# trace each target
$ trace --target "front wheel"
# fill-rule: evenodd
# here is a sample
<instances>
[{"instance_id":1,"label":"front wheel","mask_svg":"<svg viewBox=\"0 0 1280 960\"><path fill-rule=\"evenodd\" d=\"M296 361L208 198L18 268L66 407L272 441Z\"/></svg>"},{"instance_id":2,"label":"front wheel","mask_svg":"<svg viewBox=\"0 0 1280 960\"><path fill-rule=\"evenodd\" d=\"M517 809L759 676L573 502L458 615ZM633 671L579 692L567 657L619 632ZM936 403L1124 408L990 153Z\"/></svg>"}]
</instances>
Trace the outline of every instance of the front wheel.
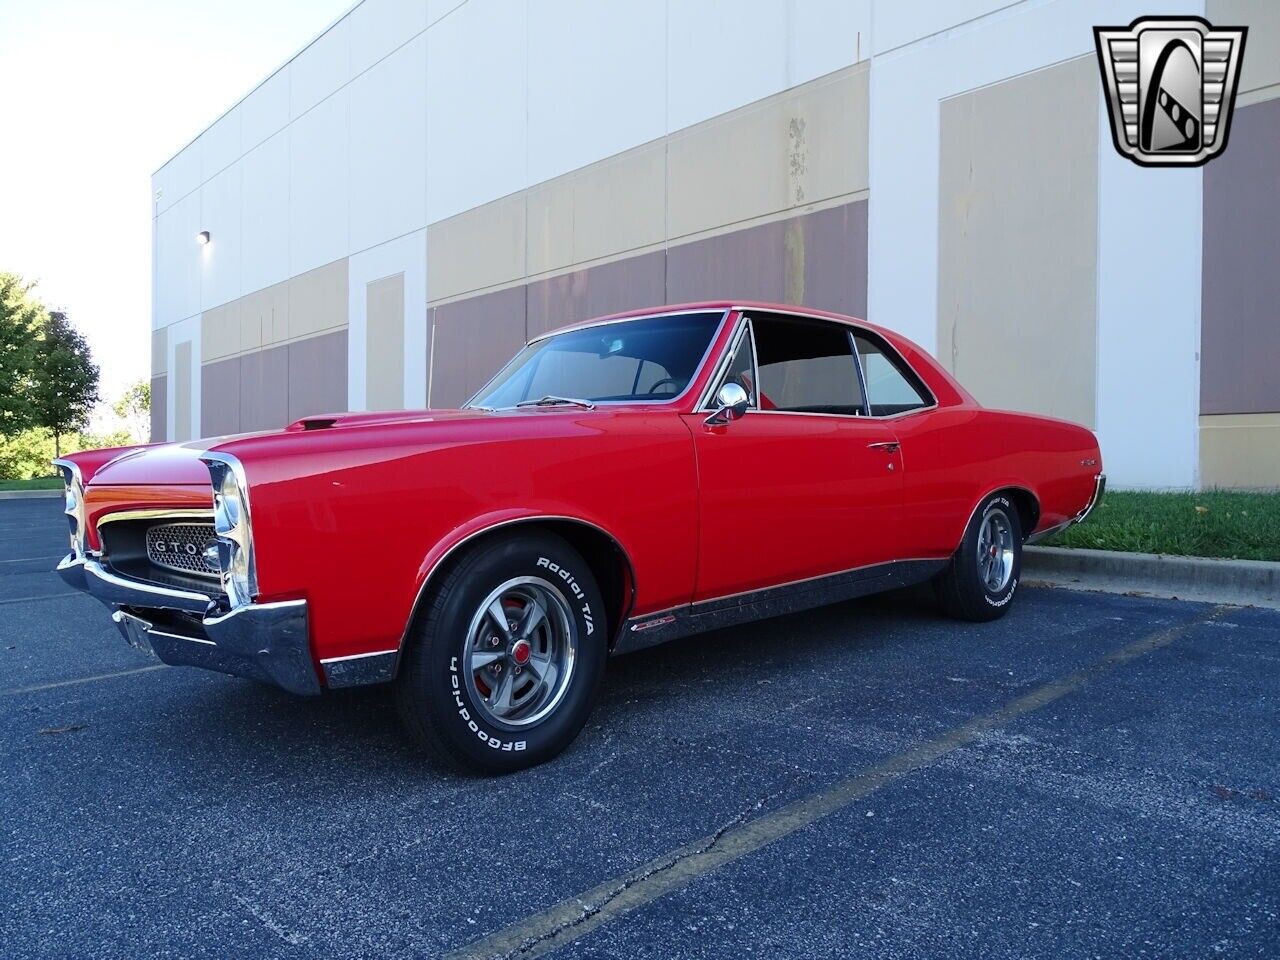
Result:
<instances>
[{"instance_id":1,"label":"front wheel","mask_svg":"<svg viewBox=\"0 0 1280 960\"><path fill-rule=\"evenodd\" d=\"M961 544L947 567L935 580L935 590L942 609L950 616L976 622L991 621L1003 616L1011 603L1019 582L1022 551L1022 536L1018 510L1005 494L995 494L985 501L970 522Z\"/></svg>"},{"instance_id":2,"label":"front wheel","mask_svg":"<svg viewBox=\"0 0 1280 960\"><path fill-rule=\"evenodd\" d=\"M608 652L603 602L591 571L578 553L562 538L542 532L516 535L479 546L454 566L416 619L397 683L397 701L402 719L411 737L436 757L463 770L488 773L509 772L538 764L559 754L579 733L595 702Z\"/></svg>"}]
</instances>

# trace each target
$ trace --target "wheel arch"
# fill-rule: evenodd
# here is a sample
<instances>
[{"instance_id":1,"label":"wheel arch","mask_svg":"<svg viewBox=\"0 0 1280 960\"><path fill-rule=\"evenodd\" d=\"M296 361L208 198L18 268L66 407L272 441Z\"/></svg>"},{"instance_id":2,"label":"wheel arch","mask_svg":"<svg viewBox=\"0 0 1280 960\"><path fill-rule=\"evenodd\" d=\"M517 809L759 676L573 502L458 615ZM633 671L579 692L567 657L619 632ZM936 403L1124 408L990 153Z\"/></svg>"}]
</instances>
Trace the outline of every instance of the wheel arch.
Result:
<instances>
[{"instance_id":1,"label":"wheel arch","mask_svg":"<svg viewBox=\"0 0 1280 960\"><path fill-rule=\"evenodd\" d=\"M1028 540L1039 521L1041 510L1040 501L1036 494L1027 486L1016 483L1005 483L993 487L977 498L960 533L961 541L978 511L987 500L999 494L1006 494L1013 502L1018 511L1023 543Z\"/></svg>"},{"instance_id":2,"label":"wheel arch","mask_svg":"<svg viewBox=\"0 0 1280 960\"><path fill-rule=\"evenodd\" d=\"M399 673L399 665L415 622L433 586L441 581L451 567L473 550L495 540L517 533L541 530L560 536L582 555L595 577L605 602L611 652L633 605L635 590L634 567L628 553L617 538L600 526L580 518L557 515L530 515L489 523L460 537L431 562L419 586L399 644L395 674Z\"/></svg>"}]
</instances>

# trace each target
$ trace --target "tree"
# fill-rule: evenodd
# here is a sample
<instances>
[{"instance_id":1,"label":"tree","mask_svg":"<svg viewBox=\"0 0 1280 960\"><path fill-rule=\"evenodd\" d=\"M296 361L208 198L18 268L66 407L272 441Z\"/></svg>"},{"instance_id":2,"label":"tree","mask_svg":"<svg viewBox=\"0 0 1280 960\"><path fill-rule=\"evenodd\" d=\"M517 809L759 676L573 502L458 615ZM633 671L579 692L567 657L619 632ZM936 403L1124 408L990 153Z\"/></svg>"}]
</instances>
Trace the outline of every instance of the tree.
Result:
<instances>
[{"instance_id":1,"label":"tree","mask_svg":"<svg viewBox=\"0 0 1280 960\"><path fill-rule=\"evenodd\" d=\"M151 391L149 380L141 379L129 387L121 398L112 407L114 413L125 422L128 432L134 438L133 442L145 442L150 430L150 413Z\"/></svg>"},{"instance_id":2,"label":"tree","mask_svg":"<svg viewBox=\"0 0 1280 960\"><path fill-rule=\"evenodd\" d=\"M36 372L36 354L35 343L38 330L44 326L47 316L44 306L29 293L33 286L15 274L0 272L0 436L11 437L34 423L34 412L31 401Z\"/></svg>"},{"instance_id":3,"label":"tree","mask_svg":"<svg viewBox=\"0 0 1280 960\"><path fill-rule=\"evenodd\" d=\"M35 423L50 430L54 436L55 456L60 456L62 435L86 429L91 414L99 398L99 368L92 360L88 342L71 323L64 312L51 311L47 315L37 346L37 367L31 400L35 413Z\"/></svg>"}]
</instances>

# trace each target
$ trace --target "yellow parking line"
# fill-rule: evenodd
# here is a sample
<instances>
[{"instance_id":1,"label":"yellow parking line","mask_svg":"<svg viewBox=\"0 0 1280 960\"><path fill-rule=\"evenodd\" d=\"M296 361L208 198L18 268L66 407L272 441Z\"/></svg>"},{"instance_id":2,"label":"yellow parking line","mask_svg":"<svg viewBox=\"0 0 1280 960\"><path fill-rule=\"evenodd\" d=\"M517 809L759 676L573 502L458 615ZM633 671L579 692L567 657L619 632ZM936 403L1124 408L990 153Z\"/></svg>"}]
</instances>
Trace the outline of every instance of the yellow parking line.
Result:
<instances>
[{"instance_id":1,"label":"yellow parking line","mask_svg":"<svg viewBox=\"0 0 1280 960\"><path fill-rule=\"evenodd\" d=\"M15 688L0 691L0 696L13 695L36 692L99 681L124 677L164 669L166 664L155 664L143 667L86 677Z\"/></svg>"},{"instance_id":2,"label":"yellow parking line","mask_svg":"<svg viewBox=\"0 0 1280 960\"><path fill-rule=\"evenodd\" d=\"M563 901L447 955L446 960L488 960L511 957L534 958L579 939L603 925L732 862L792 834L971 743L984 734L1058 700L1120 666L1167 645L1230 609L1222 605L1193 621L1146 636L1110 654L1097 663L1042 686L989 713L977 717L913 749L893 757L831 787L751 821L729 827L664 854L628 874Z\"/></svg>"}]
</instances>

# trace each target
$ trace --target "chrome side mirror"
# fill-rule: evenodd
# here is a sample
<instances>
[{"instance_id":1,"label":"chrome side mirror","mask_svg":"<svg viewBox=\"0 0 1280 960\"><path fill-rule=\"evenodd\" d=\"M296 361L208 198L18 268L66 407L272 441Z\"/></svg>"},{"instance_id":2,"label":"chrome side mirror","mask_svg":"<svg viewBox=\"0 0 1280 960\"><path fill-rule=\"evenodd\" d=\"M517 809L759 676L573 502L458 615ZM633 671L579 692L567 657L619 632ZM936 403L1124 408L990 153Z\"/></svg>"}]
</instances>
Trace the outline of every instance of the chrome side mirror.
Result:
<instances>
[{"instance_id":1,"label":"chrome side mirror","mask_svg":"<svg viewBox=\"0 0 1280 960\"><path fill-rule=\"evenodd\" d=\"M706 418L705 423L711 426L724 425L745 415L750 405L750 399L745 389L738 383L730 381L723 384L719 390L716 397L717 409L713 414Z\"/></svg>"}]
</instances>

